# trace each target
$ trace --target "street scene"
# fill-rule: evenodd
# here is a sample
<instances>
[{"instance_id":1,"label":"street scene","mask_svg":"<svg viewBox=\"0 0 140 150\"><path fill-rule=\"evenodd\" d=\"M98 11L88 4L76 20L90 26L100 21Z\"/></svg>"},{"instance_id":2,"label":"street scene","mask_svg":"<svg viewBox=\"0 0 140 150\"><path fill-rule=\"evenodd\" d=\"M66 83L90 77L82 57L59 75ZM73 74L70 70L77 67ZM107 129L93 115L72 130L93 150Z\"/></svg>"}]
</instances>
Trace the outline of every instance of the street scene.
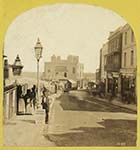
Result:
<instances>
[{"instance_id":1,"label":"street scene","mask_svg":"<svg viewBox=\"0 0 140 150\"><path fill-rule=\"evenodd\" d=\"M68 146L136 146L137 142L137 103L136 70L136 45L134 32L130 25L122 18L111 11L101 8L83 5L65 4L57 4L50 6L45 6L33 9L17 17L8 29L3 47L3 71L4 75L3 84L3 146L26 146L41 147ZM38 23L34 24L36 16L38 19ZM95 23L97 17L100 19ZM107 24L103 27L103 23ZM25 18L27 21L25 24Z\"/></svg>"}]
</instances>

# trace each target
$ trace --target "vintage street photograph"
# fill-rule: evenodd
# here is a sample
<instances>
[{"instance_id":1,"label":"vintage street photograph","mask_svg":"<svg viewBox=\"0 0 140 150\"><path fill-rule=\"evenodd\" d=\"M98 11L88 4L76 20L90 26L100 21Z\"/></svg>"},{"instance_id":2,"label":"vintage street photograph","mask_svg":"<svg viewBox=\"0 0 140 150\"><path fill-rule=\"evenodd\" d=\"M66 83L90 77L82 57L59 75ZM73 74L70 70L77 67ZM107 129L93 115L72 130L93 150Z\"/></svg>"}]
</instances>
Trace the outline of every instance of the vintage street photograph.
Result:
<instances>
[{"instance_id":1,"label":"vintage street photograph","mask_svg":"<svg viewBox=\"0 0 140 150\"><path fill-rule=\"evenodd\" d=\"M136 73L137 67L135 34L130 24L125 19L115 12L101 7L82 4L66 3L59 3L55 4L42 6L31 9L19 15L10 25L6 33L3 45L3 137L3 146L53 147L66 146L73 146L77 147L82 146L111 146L115 147L130 146L136 146L137 142L137 112Z\"/></svg>"}]
</instances>

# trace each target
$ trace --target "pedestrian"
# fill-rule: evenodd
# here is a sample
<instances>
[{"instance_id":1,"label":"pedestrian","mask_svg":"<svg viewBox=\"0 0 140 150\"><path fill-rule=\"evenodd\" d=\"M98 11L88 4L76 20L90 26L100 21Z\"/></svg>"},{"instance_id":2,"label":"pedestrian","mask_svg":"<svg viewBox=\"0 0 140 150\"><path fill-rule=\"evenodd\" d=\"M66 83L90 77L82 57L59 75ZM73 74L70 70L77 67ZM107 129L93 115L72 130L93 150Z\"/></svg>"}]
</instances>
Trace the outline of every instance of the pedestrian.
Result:
<instances>
[{"instance_id":1,"label":"pedestrian","mask_svg":"<svg viewBox=\"0 0 140 150\"><path fill-rule=\"evenodd\" d=\"M42 108L45 109L45 123L48 124L48 122L49 114L48 116L49 110L49 101L48 96L46 91L43 91L42 99L42 103L40 104L42 104Z\"/></svg>"},{"instance_id":2,"label":"pedestrian","mask_svg":"<svg viewBox=\"0 0 140 150\"><path fill-rule=\"evenodd\" d=\"M57 84L57 83L55 83L55 93L57 93L57 87L58 89Z\"/></svg>"},{"instance_id":3,"label":"pedestrian","mask_svg":"<svg viewBox=\"0 0 140 150\"><path fill-rule=\"evenodd\" d=\"M113 98L112 90L110 89L109 88L108 98L109 102L111 102Z\"/></svg>"},{"instance_id":4,"label":"pedestrian","mask_svg":"<svg viewBox=\"0 0 140 150\"><path fill-rule=\"evenodd\" d=\"M29 89L27 89L27 91L25 95L23 97L25 104L25 114L27 111L27 106L30 102L31 94L31 90Z\"/></svg>"},{"instance_id":5,"label":"pedestrian","mask_svg":"<svg viewBox=\"0 0 140 150\"><path fill-rule=\"evenodd\" d=\"M17 85L17 96L16 94L17 98L17 112L16 112L18 115L19 111L19 102L20 98L24 97L23 96L22 87L21 85Z\"/></svg>"},{"instance_id":6,"label":"pedestrian","mask_svg":"<svg viewBox=\"0 0 140 150\"><path fill-rule=\"evenodd\" d=\"M31 90L31 102L32 100L34 110L35 110L36 100L36 86L34 84Z\"/></svg>"}]
</instances>

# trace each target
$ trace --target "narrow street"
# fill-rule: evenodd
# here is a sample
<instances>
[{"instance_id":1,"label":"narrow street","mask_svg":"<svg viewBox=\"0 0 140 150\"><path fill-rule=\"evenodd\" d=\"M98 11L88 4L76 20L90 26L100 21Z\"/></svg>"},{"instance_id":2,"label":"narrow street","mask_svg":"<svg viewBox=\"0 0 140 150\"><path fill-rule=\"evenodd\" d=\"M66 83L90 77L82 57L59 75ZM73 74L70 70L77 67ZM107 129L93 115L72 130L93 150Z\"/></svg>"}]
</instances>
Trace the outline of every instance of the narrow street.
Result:
<instances>
[{"instance_id":1,"label":"narrow street","mask_svg":"<svg viewBox=\"0 0 140 150\"><path fill-rule=\"evenodd\" d=\"M136 145L136 115L135 111L108 103L97 99L89 95L83 91L72 91L69 93L64 93L60 98L55 100L52 110L50 118L49 124L46 128L44 135L46 139L52 141L57 146L116 146L132 146Z\"/></svg>"}]
</instances>

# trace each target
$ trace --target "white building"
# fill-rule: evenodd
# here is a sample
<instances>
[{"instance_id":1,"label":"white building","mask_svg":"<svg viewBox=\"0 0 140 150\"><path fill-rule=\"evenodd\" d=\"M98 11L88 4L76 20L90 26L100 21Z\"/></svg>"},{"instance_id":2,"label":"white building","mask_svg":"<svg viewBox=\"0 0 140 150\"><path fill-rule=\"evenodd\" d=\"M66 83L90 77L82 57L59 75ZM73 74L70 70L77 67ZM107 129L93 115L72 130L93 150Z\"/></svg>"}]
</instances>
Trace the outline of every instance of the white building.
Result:
<instances>
[{"instance_id":1,"label":"white building","mask_svg":"<svg viewBox=\"0 0 140 150\"><path fill-rule=\"evenodd\" d=\"M77 56L70 55L66 58L68 59L62 59L60 58L62 57L53 55L50 62L45 62L44 75L44 79L48 80L52 80L67 79L73 80L78 82L79 84L80 85L83 78L84 65L79 62L79 57Z\"/></svg>"},{"instance_id":2,"label":"white building","mask_svg":"<svg viewBox=\"0 0 140 150\"><path fill-rule=\"evenodd\" d=\"M136 85L136 44L134 34L132 29L129 24L127 24L123 27L122 32L122 51L121 58L122 56L121 67L121 71L120 69L121 77L121 91L122 93L126 91L124 90L127 90L133 86L135 87Z\"/></svg>"}]
</instances>

